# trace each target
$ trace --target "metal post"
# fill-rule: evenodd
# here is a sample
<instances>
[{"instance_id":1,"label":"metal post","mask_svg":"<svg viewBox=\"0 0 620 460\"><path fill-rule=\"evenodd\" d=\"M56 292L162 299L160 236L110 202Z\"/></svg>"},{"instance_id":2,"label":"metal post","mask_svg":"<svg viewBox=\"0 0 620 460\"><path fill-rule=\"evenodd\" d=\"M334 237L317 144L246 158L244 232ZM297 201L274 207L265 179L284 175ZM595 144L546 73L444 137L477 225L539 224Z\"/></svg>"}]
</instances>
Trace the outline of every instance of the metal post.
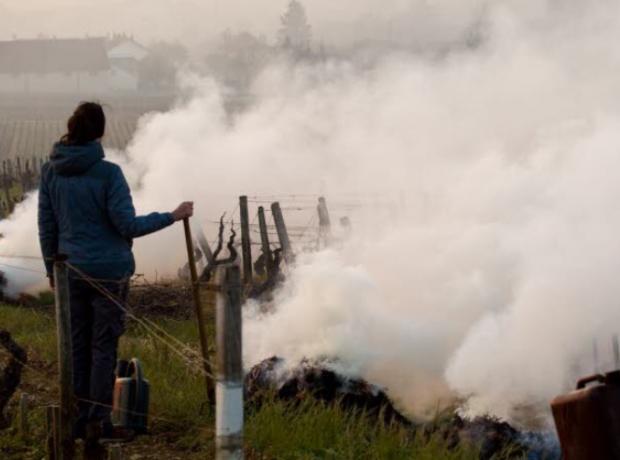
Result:
<instances>
[{"instance_id":1,"label":"metal post","mask_svg":"<svg viewBox=\"0 0 620 460\"><path fill-rule=\"evenodd\" d=\"M216 282L219 289L217 296L216 309L217 369L216 404L216 460L236 460L244 458L243 449L243 380L242 355L241 281L239 267L230 265L217 267L216 276Z\"/></svg>"},{"instance_id":2,"label":"metal post","mask_svg":"<svg viewBox=\"0 0 620 460\"><path fill-rule=\"evenodd\" d=\"M248 208L248 200L247 196L242 196L239 198L240 212L241 238L243 261L243 276L244 284L248 285L252 283L253 274L252 267L252 259L251 244L249 215Z\"/></svg>"},{"instance_id":3,"label":"metal post","mask_svg":"<svg viewBox=\"0 0 620 460\"><path fill-rule=\"evenodd\" d=\"M294 261L294 254L293 254L287 230L279 202L276 202L271 205L272 213L275 225L277 230L278 236L284 257L287 264L292 264Z\"/></svg>"},{"instance_id":4,"label":"metal post","mask_svg":"<svg viewBox=\"0 0 620 460\"><path fill-rule=\"evenodd\" d=\"M195 312L197 318L201 350L203 361L203 366L205 373L207 396L209 403L213 404L215 402L214 393L214 384L212 378L212 371L209 359L208 337L206 329L205 319L203 314L202 301L200 292L200 288L195 259L193 241L189 222L189 218L184 218L184 227L188 258L188 262L190 270Z\"/></svg>"},{"instance_id":5,"label":"metal post","mask_svg":"<svg viewBox=\"0 0 620 460\"><path fill-rule=\"evenodd\" d=\"M317 207L319 219L320 233L324 241L326 246L329 246L331 238L331 222L325 198L320 196L319 203Z\"/></svg>"},{"instance_id":6,"label":"metal post","mask_svg":"<svg viewBox=\"0 0 620 460\"><path fill-rule=\"evenodd\" d=\"M56 323L57 329L60 396L60 419L59 423L60 437L60 459L64 460L73 459L75 451L73 433L74 399L71 324L68 269L63 260L60 256L54 264Z\"/></svg>"},{"instance_id":7,"label":"metal post","mask_svg":"<svg viewBox=\"0 0 620 460\"><path fill-rule=\"evenodd\" d=\"M266 270L269 275L273 272L274 264L273 255L271 251L267 225L266 220L264 208L262 206L258 208L258 213L259 223L261 238L261 243L262 251L265 261Z\"/></svg>"}]
</instances>

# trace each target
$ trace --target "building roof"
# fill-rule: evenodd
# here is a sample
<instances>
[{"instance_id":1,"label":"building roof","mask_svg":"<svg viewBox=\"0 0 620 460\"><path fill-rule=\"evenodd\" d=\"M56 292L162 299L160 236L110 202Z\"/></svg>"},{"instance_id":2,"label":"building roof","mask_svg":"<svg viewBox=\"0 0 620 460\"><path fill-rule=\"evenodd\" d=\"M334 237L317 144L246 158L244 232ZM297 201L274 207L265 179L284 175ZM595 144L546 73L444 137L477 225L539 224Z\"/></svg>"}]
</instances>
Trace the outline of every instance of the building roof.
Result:
<instances>
[{"instance_id":1,"label":"building roof","mask_svg":"<svg viewBox=\"0 0 620 460\"><path fill-rule=\"evenodd\" d=\"M18 74L31 73L42 74L62 72L63 73L90 72L94 73L108 70L110 66L103 38L87 38L85 39L43 39L0 41L0 74Z\"/></svg>"}]
</instances>

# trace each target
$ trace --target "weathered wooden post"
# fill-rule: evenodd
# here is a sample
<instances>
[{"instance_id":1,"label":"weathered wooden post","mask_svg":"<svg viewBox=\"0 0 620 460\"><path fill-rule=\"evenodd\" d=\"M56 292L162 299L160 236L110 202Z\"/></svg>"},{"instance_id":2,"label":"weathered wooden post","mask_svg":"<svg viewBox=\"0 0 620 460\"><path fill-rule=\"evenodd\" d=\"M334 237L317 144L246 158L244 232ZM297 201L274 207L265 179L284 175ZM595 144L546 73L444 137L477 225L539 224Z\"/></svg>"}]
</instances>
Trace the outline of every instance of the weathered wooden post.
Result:
<instances>
[{"instance_id":1,"label":"weathered wooden post","mask_svg":"<svg viewBox=\"0 0 620 460\"><path fill-rule=\"evenodd\" d=\"M327 206L326 200L323 196L319 198L319 203L317 207L319 218L319 223L321 231L325 234L326 238L330 238L331 228L331 222L329 212Z\"/></svg>"},{"instance_id":2,"label":"weathered wooden post","mask_svg":"<svg viewBox=\"0 0 620 460\"><path fill-rule=\"evenodd\" d=\"M73 459L75 451L73 433L74 403L73 378L72 342L71 331L71 319L69 289L69 279L67 266L65 263L66 257L60 255L54 264L55 300L59 371L60 397L60 419L59 423L60 437L60 460Z\"/></svg>"},{"instance_id":3,"label":"weathered wooden post","mask_svg":"<svg viewBox=\"0 0 620 460\"><path fill-rule=\"evenodd\" d=\"M219 288L216 305L217 380L216 395L216 460L236 460L244 458L243 449L243 425L244 421L243 404L242 330L241 297L241 283L239 267L232 265L218 267L216 273L216 284Z\"/></svg>"},{"instance_id":4,"label":"weathered wooden post","mask_svg":"<svg viewBox=\"0 0 620 460\"><path fill-rule=\"evenodd\" d=\"M61 459L60 444L60 410L59 406L48 406L46 411L47 442L46 443L47 454L46 456L47 460L57 460Z\"/></svg>"},{"instance_id":5,"label":"weathered wooden post","mask_svg":"<svg viewBox=\"0 0 620 460\"><path fill-rule=\"evenodd\" d=\"M294 261L294 254L293 254L287 229L285 223L281 208L279 202L275 202L271 204L272 214L278 235L279 240L280 244L285 260L288 264L292 264Z\"/></svg>"},{"instance_id":6,"label":"weathered wooden post","mask_svg":"<svg viewBox=\"0 0 620 460\"><path fill-rule=\"evenodd\" d=\"M25 393L21 393L19 401L19 432L22 438L27 438L29 435L29 423L28 419L29 401L29 395Z\"/></svg>"},{"instance_id":7,"label":"weathered wooden post","mask_svg":"<svg viewBox=\"0 0 620 460\"><path fill-rule=\"evenodd\" d=\"M262 252L264 257L266 270L269 275L273 272L274 266L274 262L273 255L271 250L268 231L265 214L264 208L262 206L258 208L259 228L260 226L261 244Z\"/></svg>"},{"instance_id":8,"label":"weathered wooden post","mask_svg":"<svg viewBox=\"0 0 620 460\"><path fill-rule=\"evenodd\" d=\"M3 169L2 182L3 190L5 195L5 199L7 204L7 214L10 214L12 211L12 199L10 190L11 188L11 183L8 171L7 165L7 161L3 159L2 165Z\"/></svg>"},{"instance_id":9,"label":"weathered wooden post","mask_svg":"<svg viewBox=\"0 0 620 460\"><path fill-rule=\"evenodd\" d=\"M209 244L206 237L203 232L200 228L195 226L194 229L196 232L196 238L200 248L202 251L207 261L208 265L212 265L215 261L213 253Z\"/></svg>"},{"instance_id":10,"label":"weathered wooden post","mask_svg":"<svg viewBox=\"0 0 620 460\"><path fill-rule=\"evenodd\" d=\"M189 222L189 218L184 218L184 227L186 243L188 255L188 262L190 270L192 287L192 293L194 301L195 313L197 318L201 350L203 361L203 366L205 373L207 396L209 403L212 404L215 402L214 391L214 383L212 379L212 371L209 359L209 353L208 338L202 304L199 281L196 266L194 249L192 236Z\"/></svg>"},{"instance_id":11,"label":"weathered wooden post","mask_svg":"<svg viewBox=\"0 0 620 460\"><path fill-rule=\"evenodd\" d=\"M247 196L242 196L239 198L240 212L241 240L242 245L243 265L243 276L244 284L248 285L252 283L253 274L252 265L251 239L250 234L250 227L248 207L248 200Z\"/></svg>"}]
</instances>

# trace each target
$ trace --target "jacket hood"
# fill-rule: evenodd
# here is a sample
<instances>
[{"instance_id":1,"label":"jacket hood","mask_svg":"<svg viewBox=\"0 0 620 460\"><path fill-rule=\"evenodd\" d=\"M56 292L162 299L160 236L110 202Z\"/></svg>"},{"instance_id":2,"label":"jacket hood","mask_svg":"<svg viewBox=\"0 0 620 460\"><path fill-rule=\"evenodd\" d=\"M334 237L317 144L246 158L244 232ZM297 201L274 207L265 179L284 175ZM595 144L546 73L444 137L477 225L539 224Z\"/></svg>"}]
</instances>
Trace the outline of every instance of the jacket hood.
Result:
<instances>
[{"instance_id":1,"label":"jacket hood","mask_svg":"<svg viewBox=\"0 0 620 460\"><path fill-rule=\"evenodd\" d=\"M64 176L71 176L83 174L96 163L104 158L104 152L100 142L90 142L83 145L69 145L62 143L55 143L50 159L51 166L57 174Z\"/></svg>"}]
</instances>

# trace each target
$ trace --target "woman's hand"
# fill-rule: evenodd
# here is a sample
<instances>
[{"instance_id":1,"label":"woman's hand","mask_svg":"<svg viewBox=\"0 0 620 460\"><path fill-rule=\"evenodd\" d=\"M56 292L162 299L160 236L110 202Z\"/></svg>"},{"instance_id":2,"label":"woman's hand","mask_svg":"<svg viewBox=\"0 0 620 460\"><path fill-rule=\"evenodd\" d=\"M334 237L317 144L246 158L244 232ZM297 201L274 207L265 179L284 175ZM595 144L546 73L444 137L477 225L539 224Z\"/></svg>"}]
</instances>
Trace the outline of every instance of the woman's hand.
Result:
<instances>
[{"instance_id":1,"label":"woman's hand","mask_svg":"<svg viewBox=\"0 0 620 460\"><path fill-rule=\"evenodd\" d=\"M193 216L193 202L182 202L172 213L173 217L175 221L179 221Z\"/></svg>"}]
</instances>

